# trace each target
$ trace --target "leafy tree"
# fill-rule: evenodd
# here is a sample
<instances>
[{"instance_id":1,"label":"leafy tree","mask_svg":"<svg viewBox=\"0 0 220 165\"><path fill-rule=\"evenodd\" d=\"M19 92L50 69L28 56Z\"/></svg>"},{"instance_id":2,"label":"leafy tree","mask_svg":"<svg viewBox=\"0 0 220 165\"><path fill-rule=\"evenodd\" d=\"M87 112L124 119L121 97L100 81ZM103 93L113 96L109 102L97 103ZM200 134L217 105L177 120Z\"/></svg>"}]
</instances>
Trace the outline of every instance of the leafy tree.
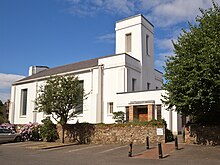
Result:
<instances>
[{"instance_id":1,"label":"leafy tree","mask_svg":"<svg viewBox=\"0 0 220 165\"><path fill-rule=\"evenodd\" d=\"M76 115L81 113L82 111L84 92L82 85L82 84L78 79L77 77L71 76L54 76L47 80L46 84L43 86L41 86L38 97L36 99L36 109L40 111L40 112L44 112L48 114L51 114L54 119L62 126L62 138L61 140L63 144L64 142L64 130L68 120L69 120L76 116Z\"/></svg>"},{"instance_id":2,"label":"leafy tree","mask_svg":"<svg viewBox=\"0 0 220 165\"><path fill-rule=\"evenodd\" d=\"M3 111L4 105L0 99L0 116L3 116Z\"/></svg>"},{"instance_id":3,"label":"leafy tree","mask_svg":"<svg viewBox=\"0 0 220 165\"><path fill-rule=\"evenodd\" d=\"M0 124L8 121L6 117L4 116L4 112L6 109L6 104L3 104L1 100L0 101Z\"/></svg>"},{"instance_id":4,"label":"leafy tree","mask_svg":"<svg viewBox=\"0 0 220 165\"><path fill-rule=\"evenodd\" d=\"M170 109L175 106L177 111L185 115L192 115L196 122L211 124L219 123L220 113L220 43L220 8L213 0L213 7L206 10L200 9L202 15L196 17L196 23L193 25L189 23L189 31L183 30L183 34L180 35L176 43L173 42L175 56L169 57L166 62L165 75L167 82L164 86L164 89L168 91L167 95L162 97L164 97L163 101L168 107Z\"/></svg>"}]
</instances>

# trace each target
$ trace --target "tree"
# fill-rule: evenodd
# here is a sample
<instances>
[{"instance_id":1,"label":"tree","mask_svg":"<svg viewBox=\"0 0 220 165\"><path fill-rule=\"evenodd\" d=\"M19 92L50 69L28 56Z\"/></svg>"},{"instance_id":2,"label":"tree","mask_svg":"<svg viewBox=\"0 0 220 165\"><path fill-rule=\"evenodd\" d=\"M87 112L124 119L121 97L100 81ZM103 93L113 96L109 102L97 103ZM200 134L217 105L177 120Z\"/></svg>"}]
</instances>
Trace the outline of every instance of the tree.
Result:
<instances>
[{"instance_id":1,"label":"tree","mask_svg":"<svg viewBox=\"0 0 220 165\"><path fill-rule=\"evenodd\" d=\"M48 113L46 114L51 114L52 116L56 121L56 122L60 124L62 128L62 138L61 140L63 144L64 142L64 137L65 127L68 121L74 117L78 114L82 113L82 110L84 94L83 85L81 81L79 81L77 77L71 76L54 76L47 80L45 85L40 88L38 97L36 99L36 108L38 111Z\"/></svg>"},{"instance_id":2,"label":"tree","mask_svg":"<svg viewBox=\"0 0 220 165\"><path fill-rule=\"evenodd\" d=\"M175 107L178 112L185 115L192 115L196 122L211 124L219 123L220 113L220 42L220 7L213 1L213 7L206 10L200 9L202 15L196 17L196 23L193 25L189 23L189 31L183 30L183 34L180 35L176 43L173 42L175 55L167 58L165 70L165 78L168 82L164 85L164 89L167 90L167 95L163 97L163 102L168 105L168 109Z\"/></svg>"},{"instance_id":3,"label":"tree","mask_svg":"<svg viewBox=\"0 0 220 165\"><path fill-rule=\"evenodd\" d=\"M3 111L4 105L0 99L0 124L3 123L4 123Z\"/></svg>"},{"instance_id":4,"label":"tree","mask_svg":"<svg viewBox=\"0 0 220 165\"><path fill-rule=\"evenodd\" d=\"M8 100L3 104L1 100L0 101L0 124L3 123L8 122L7 114L9 106L10 101Z\"/></svg>"}]
</instances>

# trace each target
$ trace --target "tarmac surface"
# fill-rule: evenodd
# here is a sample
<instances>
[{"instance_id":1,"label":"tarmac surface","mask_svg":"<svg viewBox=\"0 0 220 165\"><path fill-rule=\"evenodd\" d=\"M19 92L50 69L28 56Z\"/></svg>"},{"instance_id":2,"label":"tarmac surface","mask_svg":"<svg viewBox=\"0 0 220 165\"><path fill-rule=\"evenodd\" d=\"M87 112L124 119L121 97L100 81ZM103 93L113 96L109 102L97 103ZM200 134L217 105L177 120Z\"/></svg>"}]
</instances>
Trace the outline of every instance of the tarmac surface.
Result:
<instances>
[{"instance_id":1,"label":"tarmac surface","mask_svg":"<svg viewBox=\"0 0 220 165\"><path fill-rule=\"evenodd\" d=\"M172 164L177 165L187 164L188 165L205 165L209 164L216 165L220 164L220 146L209 146L191 145L187 145L183 143L179 143L177 151L175 148L174 142L168 143L162 145L163 158L159 159L158 153L158 149L157 144L150 144L150 149L146 150L146 145L133 145L132 157L128 157L129 145L104 145L98 144L96 145L92 144L88 145L66 144L55 143L37 142L22 142L20 143L10 143L0 144L0 165L16 165L37 164L46 165L67 164L100 165L129 165L136 164L140 165L149 164L161 164L168 165Z\"/></svg>"}]
</instances>

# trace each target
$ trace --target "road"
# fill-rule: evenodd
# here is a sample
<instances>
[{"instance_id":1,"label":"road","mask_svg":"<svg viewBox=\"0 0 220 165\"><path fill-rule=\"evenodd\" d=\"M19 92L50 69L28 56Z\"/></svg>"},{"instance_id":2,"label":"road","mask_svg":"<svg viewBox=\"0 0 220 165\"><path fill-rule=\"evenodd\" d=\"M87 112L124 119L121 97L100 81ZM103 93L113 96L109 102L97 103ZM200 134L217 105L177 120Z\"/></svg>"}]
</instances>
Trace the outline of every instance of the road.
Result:
<instances>
[{"instance_id":1,"label":"road","mask_svg":"<svg viewBox=\"0 0 220 165\"><path fill-rule=\"evenodd\" d=\"M24 142L22 143L16 143L0 144L0 164L3 165L62 165L60 164L71 165L75 164L78 165L137 165L135 164L142 165L150 164L179 165L185 164L190 165L196 165L194 164L205 165L210 164L214 165L220 164L220 146L213 147L205 146L185 145L181 149L177 151L173 151L165 158L160 160L156 159L140 158L135 157L129 158L128 155L128 145L79 145L65 146L65 147L40 150L32 149L29 147L39 144L34 142ZM138 155L144 151L144 146L135 145L134 148L133 155Z\"/></svg>"}]
</instances>

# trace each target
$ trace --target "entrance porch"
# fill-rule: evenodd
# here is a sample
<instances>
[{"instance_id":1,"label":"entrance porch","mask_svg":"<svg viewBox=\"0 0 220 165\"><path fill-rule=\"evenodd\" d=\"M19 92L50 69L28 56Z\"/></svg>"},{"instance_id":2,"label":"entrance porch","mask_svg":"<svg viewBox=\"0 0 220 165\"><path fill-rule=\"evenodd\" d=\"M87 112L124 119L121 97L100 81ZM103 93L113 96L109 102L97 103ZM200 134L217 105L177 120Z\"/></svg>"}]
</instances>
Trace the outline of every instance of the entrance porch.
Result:
<instances>
[{"instance_id":1,"label":"entrance porch","mask_svg":"<svg viewBox=\"0 0 220 165\"><path fill-rule=\"evenodd\" d=\"M155 111L154 104L149 104L145 105L131 105L127 107L126 108L126 115L127 119L125 119L129 122L136 121L144 122L145 121L152 121L150 120L155 119Z\"/></svg>"}]
</instances>

